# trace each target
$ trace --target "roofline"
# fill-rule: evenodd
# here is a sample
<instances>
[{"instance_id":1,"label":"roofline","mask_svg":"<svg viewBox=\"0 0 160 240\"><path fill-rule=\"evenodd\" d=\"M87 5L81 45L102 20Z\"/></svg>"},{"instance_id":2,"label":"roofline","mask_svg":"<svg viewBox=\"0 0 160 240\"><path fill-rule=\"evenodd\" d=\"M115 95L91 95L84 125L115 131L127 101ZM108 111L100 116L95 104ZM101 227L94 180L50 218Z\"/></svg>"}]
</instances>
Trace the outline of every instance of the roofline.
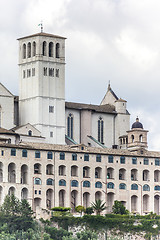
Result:
<instances>
[{"instance_id":1,"label":"roofline","mask_svg":"<svg viewBox=\"0 0 160 240\"><path fill-rule=\"evenodd\" d=\"M20 40L28 38L41 36L50 37L59 38L63 39L67 39L68 38L57 35L47 33L41 32L39 33L38 33L30 35L23 37L18 38L17 40Z\"/></svg>"}]
</instances>

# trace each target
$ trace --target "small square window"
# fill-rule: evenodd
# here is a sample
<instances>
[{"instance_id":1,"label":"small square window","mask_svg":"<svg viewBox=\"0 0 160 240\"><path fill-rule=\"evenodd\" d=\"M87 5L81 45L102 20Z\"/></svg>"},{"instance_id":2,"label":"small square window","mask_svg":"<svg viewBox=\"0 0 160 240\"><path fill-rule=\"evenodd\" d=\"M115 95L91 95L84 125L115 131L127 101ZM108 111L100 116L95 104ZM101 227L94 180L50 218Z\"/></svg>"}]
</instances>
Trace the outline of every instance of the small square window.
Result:
<instances>
[{"instance_id":1,"label":"small square window","mask_svg":"<svg viewBox=\"0 0 160 240\"><path fill-rule=\"evenodd\" d=\"M49 106L49 113L53 113L54 111L54 106Z\"/></svg>"}]
</instances>

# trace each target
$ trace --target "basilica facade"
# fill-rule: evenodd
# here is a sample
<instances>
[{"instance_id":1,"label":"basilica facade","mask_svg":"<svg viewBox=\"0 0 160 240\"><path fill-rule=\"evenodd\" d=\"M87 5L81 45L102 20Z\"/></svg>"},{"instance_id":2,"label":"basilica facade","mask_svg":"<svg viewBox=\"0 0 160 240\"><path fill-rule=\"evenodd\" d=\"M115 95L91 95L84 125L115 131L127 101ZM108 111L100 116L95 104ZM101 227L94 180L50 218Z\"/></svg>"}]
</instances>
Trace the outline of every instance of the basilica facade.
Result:
<instances>
[{"instance_id":1,"label":"basilica facade","mask_svg":"<svg viewBox=\"0 0 160 240\"><path fill-rule=\"evenodd\" d=\"M19 96L15 96L0 82L0 204L7 194L14 194L20 199L26 198L31 205L37 218L42 217L49 217L50 209L55 206L71 207L73 213L77 205L88 207L97 199L105 200L107 207L107 212L111 212L114 200L120 200L130 212L145 214L152 212L160 213L160 152L147 151L147 137L148 131L144 129L138 118L130 127L130 115L126 107L127 102L116 95L109 84L105 95L99 105L70 102L65 102L65 38L60 36L45 33L41 33L19 38Z\"/></svg>"}]
</instances>

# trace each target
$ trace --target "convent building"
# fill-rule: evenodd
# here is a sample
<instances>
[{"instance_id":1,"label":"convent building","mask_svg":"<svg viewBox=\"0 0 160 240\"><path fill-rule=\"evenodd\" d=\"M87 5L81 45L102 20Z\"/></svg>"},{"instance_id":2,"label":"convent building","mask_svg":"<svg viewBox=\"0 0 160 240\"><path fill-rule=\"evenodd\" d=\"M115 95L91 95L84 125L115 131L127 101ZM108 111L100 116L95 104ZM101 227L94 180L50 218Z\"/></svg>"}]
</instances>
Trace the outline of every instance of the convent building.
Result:
<instances>
[{"instance_id":1,"label":"convent building","mask_svg":"<svg viewBox=\"0 0 160 240\"><path fill-rule=\"evenodd\" d=\"M147 132L137 118L130 128L130 115L126 107L126 101L116 96L109 83L105 96L99 105L70 102L65 102L65 37L40 32L26 37L19 38L19 96L15 96L0 82L0 204L7 194L13 194L20 199L26 198L31 205L37 218L48 217L49 210L55 206L71 207L73 213L77 205L88 207L97 199L101 199L106 202L107 212L111 212L114 199L122 202L130 212L145 214L151 212L160 213L160 152L147 151Z\"/></svg>"}]
</instances>

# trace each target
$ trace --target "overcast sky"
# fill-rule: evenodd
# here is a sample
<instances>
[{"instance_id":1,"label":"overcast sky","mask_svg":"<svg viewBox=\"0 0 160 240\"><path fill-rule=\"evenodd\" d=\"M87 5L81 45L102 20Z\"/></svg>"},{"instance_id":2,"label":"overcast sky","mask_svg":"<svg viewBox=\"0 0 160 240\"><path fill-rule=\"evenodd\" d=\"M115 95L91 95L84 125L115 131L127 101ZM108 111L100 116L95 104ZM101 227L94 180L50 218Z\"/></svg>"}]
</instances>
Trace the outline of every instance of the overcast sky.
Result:
<instances>
[{"instance_id":1,"label":"overcast sky","mask_svg":"<svg viewBox=\"0 0 160 240\"><path fill-rule=\"evenodd\" d=\"M99 104L105 94L109 80L112 88L118 96L128 101L128 109L131 114L131 125L138 115L145 129L149 130L149 149L160 151L160 64L160 0L53 0L0 0L1 5L0 22L0 43L1 63L0 80L13 94L18 95L18 43L17 38L36 33L41 31L38 25L42 19L44 27L44 32L55 34L67 37L66 44L66 100L70 101L97 104Z\"/></svg>"}]
</instances>

